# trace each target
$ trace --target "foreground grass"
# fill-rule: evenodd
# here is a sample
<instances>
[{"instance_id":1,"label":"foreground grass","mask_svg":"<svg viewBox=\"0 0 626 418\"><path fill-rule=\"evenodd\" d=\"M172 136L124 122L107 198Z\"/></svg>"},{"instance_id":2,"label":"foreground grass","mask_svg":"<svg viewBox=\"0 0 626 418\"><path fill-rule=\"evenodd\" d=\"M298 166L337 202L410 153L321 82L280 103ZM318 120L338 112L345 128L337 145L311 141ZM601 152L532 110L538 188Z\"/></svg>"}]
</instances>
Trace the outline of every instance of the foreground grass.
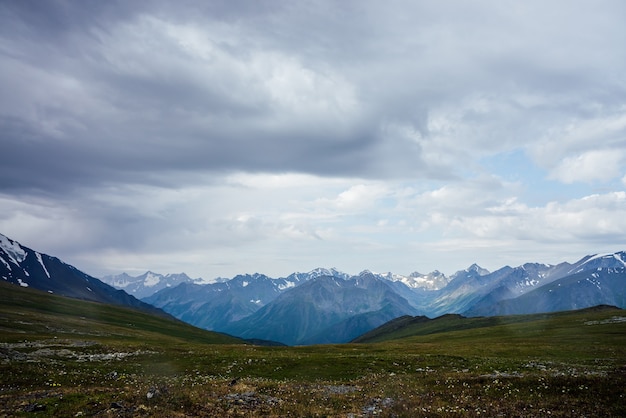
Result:
<instances>
[{"instance_id":1,"label":"foreground grass","mask_svg":"<svg viewBox=\"0 0 626 418\"><path fill-rule=\"evenodd\" d=\"M300 347L260 347L240 344L238 340L168 322L164 323L127 311L106 307L108 314L97 313L101 306L51 298L36 292L19 294L19 303L9 304L7 289L2 287L0 311L0 416L195 416L335 416L346 417L371 416L579 416L626 417L626 326L624 310L606 310L572 313L543 317L529 322L490 324L484 327L414 336L379 343ZM59 312L58 303L69 303L70 311Z\"/></svg>"}]
</instances>

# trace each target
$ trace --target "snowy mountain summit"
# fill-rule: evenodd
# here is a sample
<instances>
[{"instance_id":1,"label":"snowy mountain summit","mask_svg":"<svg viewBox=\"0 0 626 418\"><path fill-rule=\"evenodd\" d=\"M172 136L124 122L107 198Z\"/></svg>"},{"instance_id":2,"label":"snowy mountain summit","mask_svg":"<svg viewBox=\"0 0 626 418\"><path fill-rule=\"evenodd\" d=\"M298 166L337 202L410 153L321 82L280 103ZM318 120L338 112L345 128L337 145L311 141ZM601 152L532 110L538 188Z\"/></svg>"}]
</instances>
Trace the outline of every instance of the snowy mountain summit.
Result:
<instances>
[{"instance_id":1,"label":"snowy mountain summit","mask_svg":"<svg viewBox=\"0 0 626 418\"><path fill-rule=\"evenodd\" d=\"M138 276L131 276L126 273L106 276L101 278L102 281L118 289L120 289L140 299L147 297L163 289L177 286L182 283L187 283L204 284L211 283L199 278L193 279L188 276L184 273L164 275L148 271Z\"/></svg>"},{"instance_id":2,"label":"snowy mountain summit","mask_svg":"<svg viewBox=\"0 0 626 418\"><path fill-rule=\"evenodd\" d=\"M442 273L436 270L427 274L423 274L418 272L414 272L407 276L395 274L389 272L375 275L393 282L400 282L412 289L438 290L444 287L449 283L450 279Z\"/></svg>"}]
</instances>

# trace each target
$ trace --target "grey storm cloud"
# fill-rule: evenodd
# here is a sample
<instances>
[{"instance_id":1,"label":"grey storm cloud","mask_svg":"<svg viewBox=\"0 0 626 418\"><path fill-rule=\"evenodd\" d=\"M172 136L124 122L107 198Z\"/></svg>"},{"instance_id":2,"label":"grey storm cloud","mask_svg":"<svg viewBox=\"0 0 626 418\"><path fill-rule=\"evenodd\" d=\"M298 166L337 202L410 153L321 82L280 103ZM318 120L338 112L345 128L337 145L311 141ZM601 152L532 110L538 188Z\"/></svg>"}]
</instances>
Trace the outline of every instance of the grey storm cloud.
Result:
<instances>
[{"instance_id":1,"label":"grey storm cloud","mask_svg":"<svg viewBox=\"0 0 626 418\"><path fill-rule=\"evenodd\" d=\"M245 39L256 35L245 30L242 38L229 38L240 29L227 27L223 40L212 41L203 28L218 23L225 26L219 19L264 19L267 12L254 9L244 14L220 4L193 16L184 10L173 13L175 23L164 20L173 17L164 5L148 3L154 9L134 10L126 3L14 2L4 4L2 13L4 69L2 76L5 92L1 122L6 148L2 155L2 176L5 187L53 189L70 185L114 181L149 182L155 171L200 170L301 171L323 174L387 175L392 169L381 162L380 155L400 160L406 155L405 170L422 171L418 146L402 139L392 141L405 152L384 154L392 149L383 142L376 121L369 120L368 109L352 109L348 115L336 115L333 94L341 94L326 73L307 68L299 59L296 44L293 51L267 50L263 40ZM170 29L174 32L181 23L192 24L195 32L191 34L210 44L212 51L194 51L179 44L185 41L161 32ZM348 106L366 107L358 97L348 97ZM349 80L340 80L346 90L352 88ZM275 84L263 85L272 76ZM275 23L270 15L267 25Z\"/></svg>"},{"instance_id":2,"label":"grey storm cloud","mask_svg":"<svg viewBox=\"0 0 626 418\"><path fill-rule=\"evenodd\" d=\"M8 1L0 6L2 49L0 128L3 132L0 180L3 189L55 189L110 182L156 183L163 172L218 172L227 171L304 172L327 176L453 178L458 174L455 169L473 148L504 149L521 136L546 127L542 118L572 111L567 107L578 107L580 91L590 100L603 101L606 89L597 92L602 74L602 65L579 55L594 54L603 62L611 57L604 55L602 34L587 33L584 24L591 19L610 19L605 14L584 16L589 7L583 2L567 3L573 21L564 20L554 5L490 2L430 4L421 2L393 2L389 7L377 2L243 2L191 2L177 5L166 2L126 2ZM493 102L493 107L484 111L472 104L453 117L470 130L460 132L436 123L436 111L473 96ZM562 100L555 110L522 103L517 97L537 93ZM520 119L534 118L521 133ZM624 85L615 94L622 103ZM473 126L489 126L483 132ZM577 100L568 98L573 89ZM621 13L625 7L612 4Z\"/></svg>"},{"instance_id":3,"label":"grey storm cloud","mask_svg":"<svg viewBox=\"0 0 626 418\"><path fill-rule=\"evenodd\" d=\"M137 266L141 263L164 263L149 267L230 265L241 267L243 253L255 270L288 259L291 266L328 260L390 260L407 266L418 251L434 261L433 248L443 252L465 247L473 263L476 247L542 252L557 239L566 248L583 251L591 235L612 245L625 227L623 212L626 158L626 3L620 0L478 1L184 1L6 0L0 2L0 227L15 239L26 237L59 255L81 260L101 271Z\"/></svg>"}]
</instances>

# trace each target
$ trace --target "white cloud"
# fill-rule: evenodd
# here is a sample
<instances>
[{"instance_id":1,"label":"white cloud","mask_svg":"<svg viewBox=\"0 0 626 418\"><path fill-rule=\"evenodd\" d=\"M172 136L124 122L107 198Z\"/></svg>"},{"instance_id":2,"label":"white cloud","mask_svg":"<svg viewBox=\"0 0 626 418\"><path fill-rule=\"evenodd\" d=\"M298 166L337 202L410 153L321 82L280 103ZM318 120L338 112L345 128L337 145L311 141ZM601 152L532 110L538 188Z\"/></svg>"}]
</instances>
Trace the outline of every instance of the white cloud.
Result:
<instances>
[{"instance_id":1,"label":"white cloud","mask_svg":"<svg viewBox=\"0 0 626 418\"><path fill-rule=\"evenodd\" d=\"M550 173L550 178L556 179L566 183L572 183L578 181L591 182L595 180L606 181L617 178L622 174L626 157L626 150L592 150L574 157L567 157L556 166Z\"/></svg>"},{"instance_id":2,"label":"white cloud","mask_svg":"<svg viewBox=\"0 0 626 418\"><path fill-rule=\"evenodd\" d=\"M550 171L550 177L566 183L600 181L609 181L623 176L626 157L626 145L624 141L626 137L626 109L621 105L616 108L608 109L604 106L596 105L587 110L586 113L592 113L590 117L561 119L561 124L554 123L547 134L543 135L540 141L530 144L528 148L536 162Z\"/></svg>"},{"instance_id":3,"label":"white cloud","mask_svg":"<svg viewBox=\"0 0 626 418\"><path fill-rule=\"evenodd\" d=\"M375 205L376 200L385 196L387 190L385 186L378 184L372 184L368 185L362 184L358 184L340 193L334 202L338 208L343 209L364 211Z\"/></svg>"},{"instance_id":4,"label":"white cloud","mask_svg":"<svg viewBox=\"0 0 626 418\"><path fill-rule=\"evenodd\" d=\"M483 214L476 216L442 216L441 222L450 223L452 229L465 233L467 237L483 238L493 240L500 238L512 238L518 240L527 240L542 244L565 244L569 242L582 240L615 242L616 238L626 233L626 192L613 192L607 194L587 196L579 199L574 199L563 203L551 202L544 206L530 207L513 199L507 200L496 206L486 208Z\"/></svg>"}]
</instances>

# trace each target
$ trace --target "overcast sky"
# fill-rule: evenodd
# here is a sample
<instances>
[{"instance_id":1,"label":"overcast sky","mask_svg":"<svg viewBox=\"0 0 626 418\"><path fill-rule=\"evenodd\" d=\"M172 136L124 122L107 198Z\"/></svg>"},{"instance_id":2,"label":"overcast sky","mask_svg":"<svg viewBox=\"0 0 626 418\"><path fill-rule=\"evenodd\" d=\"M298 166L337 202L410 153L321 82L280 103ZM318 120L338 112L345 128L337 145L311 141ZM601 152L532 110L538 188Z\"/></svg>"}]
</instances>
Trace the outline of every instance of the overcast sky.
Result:
<instances>
[{"instance_id":1,"label":"overcast sky","mask_svg":"<svg viewBox=\"0 0 626 418\"><path fill-rule=\"evenodd\" d=\"M490 270L531 261L550 263L573 262L587 254L626 250L626 2L621 0L483 1L68 1L0 0L0 233L97 276L114 273L181 272L206 279L258 272L277 277L321 267L333 267L355 274L364 269L402 274L439 270L449 275L475 262Z\"/></svg>"}]
</instances>

